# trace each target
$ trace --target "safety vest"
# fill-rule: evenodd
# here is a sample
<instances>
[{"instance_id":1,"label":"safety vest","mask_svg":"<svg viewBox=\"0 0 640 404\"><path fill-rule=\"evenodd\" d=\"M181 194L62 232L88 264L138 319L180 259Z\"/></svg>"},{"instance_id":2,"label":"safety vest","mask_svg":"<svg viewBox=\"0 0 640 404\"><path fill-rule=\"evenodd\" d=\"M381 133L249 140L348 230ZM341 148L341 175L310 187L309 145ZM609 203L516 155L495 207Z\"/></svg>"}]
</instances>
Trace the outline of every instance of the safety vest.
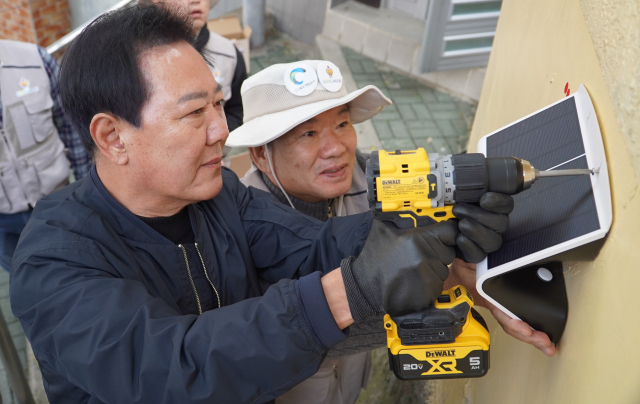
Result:
<instances>
[{"instance_id":1,"label":"safety vest","mask_svg":"<svg viewBox=\"0 0 640 404\"><path fill-rule=\"evenodd\" d=\"M222 87L223 97L225 102L231 98L232 94L232 89L231 87L237 63L237 54L235 46L230 40L214 32L210 31L210 36L206 46L207 50L212 53L215 61L214 67L210 69L216 81Z\"/></svg>"},{"instance_id":2,"label":"safety vest","mask_svg":"<svg viewBox=\"0 0 640 404\"><path fill-rule=\"evenodd\" d=\"M15 213L25 211L36 203L39 199L66 184L70 173L69 164L64 152L64 146L60 139L52 118L53 101L50 95L50 82L36 45L0 39L0 94L2 101L2 115L3 123L0 132L0 213Z\"/></svg>"}]
</instances>

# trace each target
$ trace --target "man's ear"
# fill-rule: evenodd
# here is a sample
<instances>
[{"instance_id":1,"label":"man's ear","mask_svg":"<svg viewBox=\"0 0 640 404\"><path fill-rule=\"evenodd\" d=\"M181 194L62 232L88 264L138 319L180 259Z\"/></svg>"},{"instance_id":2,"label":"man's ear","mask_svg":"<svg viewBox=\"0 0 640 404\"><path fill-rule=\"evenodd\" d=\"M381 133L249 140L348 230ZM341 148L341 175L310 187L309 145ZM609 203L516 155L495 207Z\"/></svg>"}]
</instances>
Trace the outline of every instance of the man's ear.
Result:
<instances>
[{"instance_id":1,"label":"man's ear","mask_svg":"<svg viewBox=\"0 0 640 404\"><path fill-rule=\"evenodd\" d=\"M128 163L128 157L125 144L122 138L123 134L121 130L123 125L122 121L118 118L108 113L98 113L92 119L90 126L90 132L98 150L105 157L117 165L124 165Z\"/></svg>"},{"instance_id":2,"label":"man's ear","mask_svg":"<svg viewBox=\"0 0 640 404\"><path fill-rule=\"evenodd\" d=\"M260 146L256 147L249 147L249 152L252 160L255 166L263 173L270 174L271 172L265 151L265 146Z\"/></svg>"}]
</instances>

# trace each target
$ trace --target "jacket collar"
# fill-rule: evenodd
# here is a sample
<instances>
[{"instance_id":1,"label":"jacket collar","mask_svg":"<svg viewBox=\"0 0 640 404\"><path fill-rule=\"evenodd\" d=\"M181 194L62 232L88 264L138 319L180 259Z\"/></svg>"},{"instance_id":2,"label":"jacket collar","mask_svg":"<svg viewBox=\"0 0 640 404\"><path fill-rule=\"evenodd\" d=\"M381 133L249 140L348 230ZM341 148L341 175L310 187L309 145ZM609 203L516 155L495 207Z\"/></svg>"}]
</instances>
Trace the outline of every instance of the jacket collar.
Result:
<instances>
[{"instance_id":1,"label":"jacket collar","mask_svg":"<svg viewBox=\"0 0 640 404\"><path fill-rule=\"evenodd\" d=\"M88 198L87 203L98 213L112 224L118 233L127 238L143 242L150 242L168 245L175 245L170 241L152 228L130 211L115 199L104 186L98 175L95 165L92 165L89 177L82 186L92 188L100 195L96 198L91 197L91 192L85 193ZM191 224L197 239L200 220L192 203L188 208L191 220Z\"/></svg>"}]
</instances>

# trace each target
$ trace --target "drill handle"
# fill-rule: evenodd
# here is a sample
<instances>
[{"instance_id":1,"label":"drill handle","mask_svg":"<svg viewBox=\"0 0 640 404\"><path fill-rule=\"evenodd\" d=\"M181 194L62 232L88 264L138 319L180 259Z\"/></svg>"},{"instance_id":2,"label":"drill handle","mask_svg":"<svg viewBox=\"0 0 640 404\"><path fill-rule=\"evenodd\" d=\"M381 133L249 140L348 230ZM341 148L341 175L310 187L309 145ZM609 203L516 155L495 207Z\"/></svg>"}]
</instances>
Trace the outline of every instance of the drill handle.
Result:
<instances>
[{"instance_id":1,"label":"drill handle","mask_svg":"<svg viewBox=\"0 0 640 404\"><path fill-rule=\"evenodd\" d=\"M428 216L421 216L417 215L411 211L406 211L402 213L394 212L381 212L375 209L371 209L374 219L380 220L386 222L387 224L392 223L399 229L403 229L417 227L422 227L431 225L437 223L435 220Z\"/></svg>"}]
</instances>

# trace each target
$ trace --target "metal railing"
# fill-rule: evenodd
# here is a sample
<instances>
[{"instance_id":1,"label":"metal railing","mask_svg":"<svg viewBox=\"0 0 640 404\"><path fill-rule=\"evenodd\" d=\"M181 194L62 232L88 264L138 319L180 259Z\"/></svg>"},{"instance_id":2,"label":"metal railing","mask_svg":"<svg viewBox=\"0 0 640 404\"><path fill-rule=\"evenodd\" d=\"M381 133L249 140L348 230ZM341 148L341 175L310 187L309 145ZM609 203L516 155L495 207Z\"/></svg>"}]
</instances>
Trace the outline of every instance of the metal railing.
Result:
<instances>
[{"instance_id":1,"label":"metal railing","mask_svg":"<svg viewBox=\"0 0 640 404\"><path fill-rule=\"evenodd\" d=\"M49 54L53 54L63 49L74 39L82 32L82 30L102 14L120 9L130 4L137 2L137 0L123 0L118 3L103 13L97 15L86 22L80 26L76 28L66 35L47 47L46 49Z\"/></svg>"},{"instance_id":2,"label":"metal railing","mask_svg":"<svg viewBox=\"0 0 640 404\"><path fill-rule=\"evenodd\" d=\"M19 404L35 404L35 402L26 376L18 354L3 315L0 311L0 358L4 365L10 389L14 394L16 399ZM2 399L0 396L0 403Z\"/></svg>"}]
</instances>

